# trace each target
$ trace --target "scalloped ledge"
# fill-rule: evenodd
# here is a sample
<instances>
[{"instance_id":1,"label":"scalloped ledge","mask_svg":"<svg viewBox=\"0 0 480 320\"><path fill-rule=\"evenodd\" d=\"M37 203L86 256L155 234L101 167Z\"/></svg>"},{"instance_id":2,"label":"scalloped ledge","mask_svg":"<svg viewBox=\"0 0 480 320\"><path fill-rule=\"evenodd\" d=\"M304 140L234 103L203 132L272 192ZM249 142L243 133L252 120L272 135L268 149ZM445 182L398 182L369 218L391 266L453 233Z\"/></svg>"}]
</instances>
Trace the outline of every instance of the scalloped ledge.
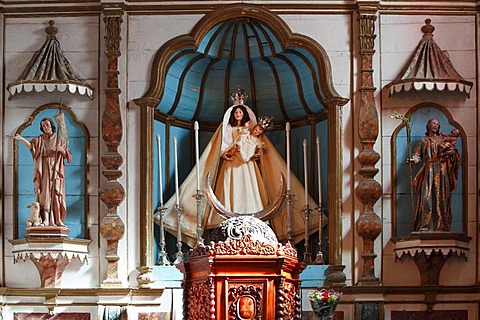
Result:
<instances>
[{"instance_id":1,"label":"scalloped ledge","mask_svg":"<svg viewBox=\"0 0 480 320\"><path fill-rule=\"evenodd\" d=\"M469 250L470 250L469 243L472 238L465 235L465 233L455 232L413 232L406 237L392 238L392 241L395 245L394 251L398 259L405 255L413 257L418 254L425 253L428 257L433 253L441 253L444 255L448 255L449 253L456 254L459 256L466 256Z\"/></svg>"},{"instance_id":2,"label":"scalloped ledge","mask_svg":"<svg viewBox=\"0 0 480 320\"><path fill-rule=\"evenodd\" d=\"M89 251L88 247L93 240L82 239L35 237L36 238L31 238L8 240L12 245L12 253L14 257L14 264L20 259L24 261L31 257L38 259L42 257L49 257L56 259L60 256L69 260L76 259L83 263L87 262Z\"/></svg>"}]
</instances>

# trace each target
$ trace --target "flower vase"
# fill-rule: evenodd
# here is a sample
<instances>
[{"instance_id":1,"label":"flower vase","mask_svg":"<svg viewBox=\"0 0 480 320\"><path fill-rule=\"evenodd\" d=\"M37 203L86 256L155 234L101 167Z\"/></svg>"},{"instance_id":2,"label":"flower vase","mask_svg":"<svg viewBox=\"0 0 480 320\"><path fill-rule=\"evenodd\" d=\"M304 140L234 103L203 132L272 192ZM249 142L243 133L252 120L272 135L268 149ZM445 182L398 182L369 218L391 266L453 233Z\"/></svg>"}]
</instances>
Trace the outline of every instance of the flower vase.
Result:
<instances>
[{"instance_id":1,"label":"flower vase","mask_svg":"<svg viewBox=\"0 0 480 320\"><path fill-rule=\"evenodd\" d=\"M332 320L337 306L337 303L336 303L332 305L327 305L319 303L315 301L310 301L313 312L317 319L322 320Z\"/></svg>"}]
</instances>

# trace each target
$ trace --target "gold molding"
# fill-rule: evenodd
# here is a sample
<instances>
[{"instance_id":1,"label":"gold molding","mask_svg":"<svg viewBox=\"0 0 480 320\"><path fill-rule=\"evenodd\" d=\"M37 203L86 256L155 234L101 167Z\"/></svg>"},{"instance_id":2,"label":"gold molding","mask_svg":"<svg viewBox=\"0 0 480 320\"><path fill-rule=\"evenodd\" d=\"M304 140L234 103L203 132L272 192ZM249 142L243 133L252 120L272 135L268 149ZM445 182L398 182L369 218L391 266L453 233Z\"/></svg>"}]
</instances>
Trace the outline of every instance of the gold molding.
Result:
<instances>
[{"instance_id":1,"label":"gold molding","mask_svg":"<svg viewBox=\"0 0 480 320\"><path fill-rule=\"evenodd\" d=\"M164 293L164 288L121 288L79 288L3 288L0 291L0 296L51 296L53 295L57 297L88 296L96 297L107 296L138 296L159 297ZM125 305L131 305L135 303L125 303ZM94 305L100 305L103 303L98 303ZM141 302L138 303L143 305Z\"/></svg>"},{"instance_id":2,"label":"gold molding","mask_svg":"<svg viewBox=\"0 0 480 320\"><path fill-rule=\"evenodd\" d=\"M327 179L328 201L328 218L331 223L328 224L328 234L330 240L328 244L329 259L328 260L330 265L341 265L342 261L342 223L341 219L342 213L342 202L343 194L342 189L343 167L343 153L342 114L342 107L349 101L346 99L331 100L328 105L328 166L329 178Z\"/></svg>"},{"instance_id":3,"label":"gold molding","mask_svg":"<svg viewBox=\"0 0 480 320\"><path fill-rule=\"evenodd\" d=\"M174 15L197 14L206 14L224 7L226 3L204 3L195 0L187 4L173 3L168 1L144 0L131 0L119 3L114 2L106 3L97 3L87 0L70 0L59 2L51 2L39 3L34 0L21 1L17 0L4 3L1 11L11 17L25 18L32 17L45 16L49 18L57 16L88 14L97 14L108 11L123 11L130 15ZM478 10L478 5L476 0L453 1L449 0L427 0L419 2L414 0L396 1L385 3L378 1L362 1L343 3L323 3L319 2L299 3L294 2L286 3L268 3L268 9L278 14L349 14L357 9L373 11L379 10L384 14L397 14L406 12L410 14L426 15L439 12L454 15L476 14Z\"/></svg>"},{"instance_id":4,"label":"gold molding","mask_svg":"<svg viewBox=\"0 0 480 320\"><path fill-rule=\"evenodd\" d=\"M140 262L140 266L152 266L154 263L153 251L154 231L154 223L153 219L154 207L153 203L154 185L153 169L154 149L154 109L150 107L142 107L140 111L141 115L140 153L142 155L140 163L140 181L142 181L140 188L140 253L141 251Z\"/></svg>"},{"instance_id":5,"label":"gold molding","mask_svg":"<svg viewBox=\"0 0 480 320\"><path fill-rule=\"evenodd\" d=\"M10 239L7 241L13 245L18 245L30 243L37 244L35 243L46 244L44 243L53 244L68 244L88 246L92 241L93 240L88 239L66 238L38 237L40 238L33 237L29 237L31 238L14 239Z\"/></svg>"}]
</instances>

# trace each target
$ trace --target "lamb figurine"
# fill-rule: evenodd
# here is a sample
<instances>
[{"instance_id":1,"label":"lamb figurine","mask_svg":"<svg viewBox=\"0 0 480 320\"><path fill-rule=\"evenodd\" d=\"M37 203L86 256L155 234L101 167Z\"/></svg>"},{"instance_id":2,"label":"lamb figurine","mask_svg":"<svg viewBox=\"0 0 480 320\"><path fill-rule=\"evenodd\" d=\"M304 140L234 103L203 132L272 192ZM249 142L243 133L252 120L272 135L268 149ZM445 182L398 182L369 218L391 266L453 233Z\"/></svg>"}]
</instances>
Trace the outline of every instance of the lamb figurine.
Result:
<instances>
[{"instance_id":1,"label":"lamb figurine","mask_svg":"<svg viewBox=\"0 0 480 320\"><path fill-rule=\"evenodd\" d=\"M27 219L27 226L43 226L43 224L42 220L40 216L40 206L39 202L33 202L32 204L27 206L27 208L30 208L31 210L29 217Z\"/></svg>"}]
</instances>

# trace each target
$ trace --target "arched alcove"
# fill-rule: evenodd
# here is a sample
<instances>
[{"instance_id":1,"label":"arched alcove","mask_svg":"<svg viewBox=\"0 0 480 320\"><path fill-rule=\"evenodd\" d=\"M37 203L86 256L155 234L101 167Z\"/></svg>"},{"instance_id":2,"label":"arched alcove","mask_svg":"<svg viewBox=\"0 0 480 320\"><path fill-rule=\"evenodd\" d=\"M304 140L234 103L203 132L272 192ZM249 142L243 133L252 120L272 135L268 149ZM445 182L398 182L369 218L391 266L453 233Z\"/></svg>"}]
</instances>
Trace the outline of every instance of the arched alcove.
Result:
<instances>
[{"instance_id":1,"label":"arched alcove","mask_svg":"<svg viewBox=\"0 0 480 320\"><path fill-rule=\"evenodd\" d=\"M65 123L68 131L68 147L72 154L72 162L65 165L65 192L67 212L65 222L70 231L69 238L88 239L88 215L89 201L87 192L89 183L88 174L88 163L87 158L89 151L90 136L86 127L83 123L79 122L72 110L68 107L55 103L49 103L36 109L25 123L21 124L15 133L21 135L29 141L41 134L40 125L42 119L47 118L53 119L60 112L60 107L64 114ZM27 218L31 211L26 207L35 201L33 178L34 166L32 156L27 148L21 142L15 141L14 146L14 239L24 238ZM53 120L56 126L58 124Z\"/></svg>"},{"instance_id":2,"label":"arched alcove","mask_svg":"<svg viewBox=\"0 0 480 320\"><path fill-rule=\"evenodd\" d=\"M448 110L437 104L433 103L422 103L410 109L405 116L410 119L412 125L411 134L411 153L421 138L425 136L426 125L429 119L435 118L439 120L441 125L441 133L448 134L454 129L458 129L460 134L455 145L460 154L461 162L458 177L457 187L452 196L452 216L451 231L458 232L467 232L467 199L465 190L467 185L466 166L467 157L466 140L466 136L463 129L452 117ZM392 214L393 228L392 233L393 237L404 237L414 231L413 218L417 199L417 195L413 190L411 184L421 165L416 165L411 172L407 163L409 155L407 139L406 124L402 123L395 130L392 136Z\"/></svg>"},{"instance_id":3,"label":"arched alcove","mask_svg":"<svg viewBox=\"0 0 480 320\"><path fill-rule=\"evenodd\" d=\"M340 248L341 226L340 222L341 202L341 108L348 100L340 97L333 87L331 68L328 56L319 43L309 37L294 33L280 17L263 7L243 4L236 4L223 7L208 14L197 23L190 34L177 37L167 42L156 52L151 71L150 86L142 98L136 99L135 103L141 108L142 118L141 146L142 158L141 172L142 188L141 211L144 218L141 228L145 227L153 238L153 214L158 202L158 192L155 188L155 180L158 174L155 135L160 134L164 150L162 158L167 196L173 191L171 180L173 164L170 160L172 132L178 133L183 130L180 149L189 148L186 154L190 162L186 167L193 165L193 121L199 121L204 134L203 145L221 121L221 117L230 104L229 95L240 84L252 98L247 104L252 107L258 116L275 114L276 130L269 135L279 152L284 156L284 127L287 120L292 126L292 138L301 141L300 137L306 137L309 145L308 156L308 166L311 174L316 176L315 149L315 138L321 131L324 178L324 203L328 203L329 225L329 260L331 264L340 263ZM154 245L147 234L142 240L142 251L146 252L141 265L151 265ZM301 142L291 152L301 160ZM311 195L315 195L312 180L309 190ZM266 77L272 81L263 81Z\"/></svg>"}]
</instances>

